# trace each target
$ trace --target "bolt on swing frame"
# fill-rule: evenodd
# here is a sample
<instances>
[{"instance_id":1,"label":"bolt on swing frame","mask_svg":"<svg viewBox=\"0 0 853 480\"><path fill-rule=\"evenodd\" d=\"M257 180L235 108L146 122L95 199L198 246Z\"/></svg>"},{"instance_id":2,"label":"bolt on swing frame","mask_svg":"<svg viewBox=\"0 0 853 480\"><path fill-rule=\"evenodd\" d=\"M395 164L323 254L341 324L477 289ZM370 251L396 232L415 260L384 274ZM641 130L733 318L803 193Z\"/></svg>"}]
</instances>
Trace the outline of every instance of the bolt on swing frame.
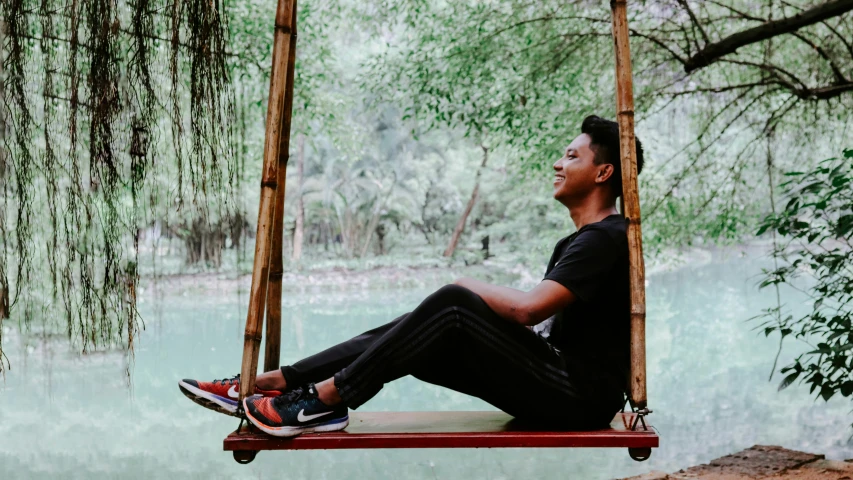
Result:
<instances>
[{"instance_id":1,"label":"bolt on swing frame","mask_svg":"<svg viewBox=\"0 0 853 480\"><path fill-rule=\"evenodd\" d=\"M461 423L468 422L474 429L452 428L437 434L433 431L418 435L417 428L400 433L388 427L353 435L317 434L298 441L244 436L241 429L226 438L225 449L233 451L236 460L241 463L249 463L260 449L358 448L507 446L526 447L542 446L559 447L597 446L602 447L627 446L634 460L646 460L658 442L657 434L647 428L643 417L652 412L647 408L645 350L645 283L635 145L633 93L626 0L611 0L612 26L616 64L616 107L619 126L623 189L621 208L628 223L627 233L629 253L631 322L629 399L633 412L614 419L613 425L620 430L586 433L556 432L526 432L494 423L506 423L504 419L489 415L472 416L467 412L453 412ZM238 409L242 410L242 399L254 391L265 308L267 313L264 369L268 371L279 367L281 327L281 286L283 267L283 221L286 171L289 155L296 39L296 0L278 0L276 15L259 212L252 280L245 333ZM361 422L379 424L389 421L410 430L414 424L405 412L390 415L364 414ZM636 430L641 422L644 429ZM327 441L313 437L324 436Z\"/></svg>"}]
</instances>

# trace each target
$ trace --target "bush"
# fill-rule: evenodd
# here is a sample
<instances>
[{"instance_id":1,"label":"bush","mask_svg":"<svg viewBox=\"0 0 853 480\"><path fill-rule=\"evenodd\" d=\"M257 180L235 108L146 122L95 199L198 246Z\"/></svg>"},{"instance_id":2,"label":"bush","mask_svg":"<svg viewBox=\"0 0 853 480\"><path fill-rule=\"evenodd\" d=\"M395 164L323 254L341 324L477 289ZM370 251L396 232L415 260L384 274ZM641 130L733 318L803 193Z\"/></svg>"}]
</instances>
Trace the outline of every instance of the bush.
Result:
<instances>
[{"instance_id":1,"label":"bush","mask_svg":"<svg viewBox=\"0 0 853 480\"><path fill-rule=\"evenodd\" d=\"M760 325L766 335L779 331L783 339L791 336L813 347L780 370L785 376L779 387L780 391L797 380L811 386L811 391L827 401L837 393L849 398L853 392L853 290L853 249L851 245L853 224L853 150L845 150L842 157L824 160L812 172L790 172L785 175L790 178L782 186L787 203L783 212L765 217L758 232L775 231L782 239L773 252L778 264L775 269L765 271L761 287L793 283L796 278L806 275L813 278L805 292L814 300L811 312L798 318L791 315L783 316L782 305L766 310L762 316L766 321Z\"/></svg>"}]
</instances>

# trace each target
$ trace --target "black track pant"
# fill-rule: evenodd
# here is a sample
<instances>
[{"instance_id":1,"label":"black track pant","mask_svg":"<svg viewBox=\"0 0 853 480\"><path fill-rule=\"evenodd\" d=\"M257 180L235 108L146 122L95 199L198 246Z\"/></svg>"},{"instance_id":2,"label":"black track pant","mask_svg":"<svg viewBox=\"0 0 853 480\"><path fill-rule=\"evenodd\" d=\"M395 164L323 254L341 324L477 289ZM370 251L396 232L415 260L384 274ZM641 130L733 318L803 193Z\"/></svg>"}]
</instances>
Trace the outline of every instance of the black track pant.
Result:
<instances>
[{"instance_id":1,"label":"black track pant","mask_svg":"<svg viewBox=\"0 0 853 480\"><path fill-rule=\"evenodd\" d=\"M501 318L491 310L479 296L464 287L448 284L426 298L416 309L386 324L281 369L288 385L294 386L324 380L334 376L336 387L347 406L356 409L378 393L386 383L407 375L477 397L520 419L573 428L595 428L607 425L621 406L621 399L594 399L582 391L569 373L564 358L543 339L524 326Z\"/></svg>"}]
</instances>

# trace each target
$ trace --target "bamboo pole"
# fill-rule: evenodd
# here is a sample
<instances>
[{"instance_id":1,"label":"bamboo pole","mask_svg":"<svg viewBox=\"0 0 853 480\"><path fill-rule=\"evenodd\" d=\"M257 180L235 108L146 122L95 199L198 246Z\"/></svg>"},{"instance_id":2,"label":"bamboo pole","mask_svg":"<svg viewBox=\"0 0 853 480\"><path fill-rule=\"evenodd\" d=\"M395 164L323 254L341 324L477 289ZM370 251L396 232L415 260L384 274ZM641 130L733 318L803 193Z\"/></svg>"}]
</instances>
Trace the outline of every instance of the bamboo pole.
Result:
<instances>
[{"instance_id":1,"label":"bamboo pole","mask_svg":"<svg viewBox=\"0 0 853 480\"><path fill-rule=\"evenodd\" d=\"M631 402L636 408L641 409L647 407L646 388L645 336L645 276L642 249L641 220L637 179L636 150L634 127L634 104L626 0L611 0L612 18L612 27L616 61L616 84L617 120L619 125L622 179L623 187L623 214L628 222L627 234L629 254L631 341L629 393Z\"/></svg>"},{"instance_id":2,"label":"bamboo pole","mask_svg":"<svg viewBox=\"0 0 853 480\"><path fill-rule=\"evenodd\" d=\"M289 57L293 0L278 0L276 12L271 75L263 158L263 167L252 280L244 339L244 347L241 372L240 393L240 400L253 392L256 378L262 326L269 273L271 244L274 220L276 192L278 183L278 166L280 139L285 94L287 87L287 63Z\"/></svg>"},{"instance_id":3,"label":"bamboo pole","mask_svg":"<svg viewBox=\"0 0 853 480\"><path fill-rule=\"evenodd\" d=\"M282 127L280 136L278 160L278 172L273 233L267 297L265 341L264 371L272 371L280 367L281 319L283 263L283 240L286 178L289 153L293 98L293 86L296 55L297 29L297 0L293 0L291 26L286 77L286 88L284 100Z\"/></svg>"}]
</instances>

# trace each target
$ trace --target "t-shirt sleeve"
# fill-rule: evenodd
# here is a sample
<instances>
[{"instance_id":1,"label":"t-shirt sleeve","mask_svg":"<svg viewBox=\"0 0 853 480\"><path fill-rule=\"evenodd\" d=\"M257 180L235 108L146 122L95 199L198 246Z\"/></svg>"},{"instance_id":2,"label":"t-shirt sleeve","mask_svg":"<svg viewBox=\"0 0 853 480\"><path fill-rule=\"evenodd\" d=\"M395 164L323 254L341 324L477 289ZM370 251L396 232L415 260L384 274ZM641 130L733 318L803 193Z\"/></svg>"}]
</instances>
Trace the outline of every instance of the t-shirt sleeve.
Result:
<instances>
[{"instance_id":1,"label":"t-shirt sleeve","mask_svg":"<svg viewBox=\"0 0 853 480\"><path fill-rule=\"evenodd\" d=\"M590 229L580 233L561 255L555 266L544 278L549 280L556 281L567 288L582 301L590 301L606 284L608 280L612 280L611 272L619 253L614 241L607 232L596 229Z\"/></svg>"}]
</instances>

